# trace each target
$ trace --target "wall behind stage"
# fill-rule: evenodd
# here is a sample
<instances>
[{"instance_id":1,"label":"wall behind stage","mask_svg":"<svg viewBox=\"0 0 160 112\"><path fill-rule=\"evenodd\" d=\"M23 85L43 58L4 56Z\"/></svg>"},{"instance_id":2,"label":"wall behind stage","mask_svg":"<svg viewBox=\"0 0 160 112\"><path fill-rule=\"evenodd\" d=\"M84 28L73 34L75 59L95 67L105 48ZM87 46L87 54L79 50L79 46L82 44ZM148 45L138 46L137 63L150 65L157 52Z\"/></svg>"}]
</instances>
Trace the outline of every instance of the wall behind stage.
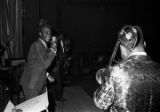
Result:
<instances>
[{"instance_id":1,"label":"wall behind stage","mask_svg":"<svg viewBox=\"0 0 160 112\"><path fill-rule=\"evenodd\" d=\"M121 27L126 24L136 24L141 26L143 30L145 38L147 42L147 48L152 57L156 60L160 61L159 56L155 50L159 44L158 37L158 31L154 29L157 24L156 15L158 15L158 10L154 9L158 7L156 7L154 1L140 0L34 0L28 1L30 0L24 0L25 2L26 12L24 22L24 27L25 49L25 56L27 56L31 43L38 38L37 33L37 27L36 27L38 23L40 18L47 19L52 26L58 30L63 31L67 36L70 39L74 42L73 59L74 59L72 73L79 76L80 70L80 57L83 53L90 56L94 56L94 54L100 52L105 53L108 58L109 59L114 47L117 40L117 34Z\"/></svg>"},{"instance_id":2,"label":"wall behind stage","mask_svg":"<svg viewBox=\"0 0 160 112\"><path fill-rule=\"evenodd\" d=\"M114 44L117 39L117 33L120 28L121 27L125 24L127 24L131 23L132 19L132 15L130 12L132 11L131 2L126 0L124 0L120 2L112 1L114 2L107 2L103 0L98 0L100 1L94 0L48 0L46 1L40 0L40 17L48 19L49 23L50 23L56 28L61 28L57 30L59 30L63 31L67 36L69 38L73 41L75 46L74 51L75 53L88 52L86 53L103 52L111 52L113 49Z\"/></svg>"},{"instance_id":3,"label":"wall behind stage","mask_svg":"<svg viewBox=\"0 0 160 112\"><path fill-rule=\"evenodd\" d=\"M148 47L150 52L154 52L152 48L156 48L154 43L157 42L157 38L152 38L152 42L150 37L154 35L156 37L155 27L156 23L155 17L156 17L154 13L159 13L155 8L156 8L154 1L138 0L44 0L37 0L29 1L25 0L26 11L25 26L24 25L25 32L24 30L25 36L25 43L27 43L25 47L28 52L31 42L37 38L36 31L38 30L35 30L40 18L45 18L51 23L53 27L64 32L67 36L69 38L75 42L74 54L78 54L82 52L85 52L89 54L96 52L104 52L108 53L112 52L114 46L117 39L117 33L120 28L125 24L136 24L141 25L145 34L146 39L148 43Z\"/></svg>"},{"instance_id":4,"label":"wall behind stage","mask_svg":"<svg viewBox=\"0 0 160 112\"><path fill-rule=\"evenodd\" d=\"M39 19L39 0L23 0L23 9L24 7L23 16L23 26L22 24L23 29L24 45L24 54L25 58L27 57L28 53L28 52L33 41L34 41L38 38L38 34L37 30L38 31L37 27Z\"/></svg>"},{"instance_id":5,"label":"wall behind stage","mask_svg":"<svg viewBox=\"0 0 160 112\"><path fill-rule=\"evenodd\" d=\"M81 2L83 3L68 2L70 3L66 3L63 12L62 21L62 25L63 29L68 36L75 42L75 51L76 53L83 52L91 53L98 52L110 52L113 50L113 46L115 42L117 39L117 33L120 28L121 27L125 24L126 24L130 23L132 19L131 20L132 15L128 12L131 11L130 3L126 2L118 4L110 3L97 3L93 2L89 3ZM126 13L122 13L126 10L124 9L128 9Z\"/></svg>"},{"instance_id":6,"label":"wall behind stage","mask_svg":"<svg viewBox=\"0 0 160 112\"><path fill-rule=\"evenodd\" d=\"M39 18L41 18L46 19L54 28L56 25L57 11L57 2L58 4L57 0L39 0Z\"/></svg>"}]
</instances>

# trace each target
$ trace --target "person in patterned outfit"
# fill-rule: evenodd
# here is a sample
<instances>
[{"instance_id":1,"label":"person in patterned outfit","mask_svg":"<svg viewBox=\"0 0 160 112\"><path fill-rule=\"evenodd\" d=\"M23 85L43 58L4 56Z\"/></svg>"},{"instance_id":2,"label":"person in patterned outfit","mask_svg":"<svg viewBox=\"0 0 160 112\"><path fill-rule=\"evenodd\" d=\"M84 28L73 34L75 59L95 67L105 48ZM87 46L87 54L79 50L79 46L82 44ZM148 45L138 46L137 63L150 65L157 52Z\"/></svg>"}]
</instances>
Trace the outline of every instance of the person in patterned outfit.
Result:
<instances>
[{"instance_id":1,"label":"person in patterned outfit","mask_svg":"<svg viewBox=\"0 0 160 112\"><path fill-rule=\"evenodd\" d=\"M120 61L115 61L116 56L113 56L110 61L112 62L108 67L98 70L96 74L96 79L100 86L94 93L94 102L96 106L106 112L160 112L160 105L159 107L160 101L160 64L152 59L151 58L147 53L145 49L146 48L146 44L144 40L142 31L141 27L137 26L136 26L127 25L122 28L118 34L118 40L115 49L113 53L117 55L119 49L120 53Z\"/></svg>"}]
</instances>

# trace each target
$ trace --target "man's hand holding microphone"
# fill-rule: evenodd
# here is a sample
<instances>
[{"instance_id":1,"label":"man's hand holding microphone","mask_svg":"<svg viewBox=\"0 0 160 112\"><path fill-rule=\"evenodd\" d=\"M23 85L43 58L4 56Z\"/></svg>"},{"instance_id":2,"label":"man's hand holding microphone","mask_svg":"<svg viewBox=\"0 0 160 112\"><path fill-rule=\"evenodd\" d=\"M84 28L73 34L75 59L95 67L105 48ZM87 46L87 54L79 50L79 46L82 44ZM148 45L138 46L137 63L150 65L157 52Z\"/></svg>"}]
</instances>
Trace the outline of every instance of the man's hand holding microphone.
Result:
<instances>
[{"instance_id":1,"label":"man's hand holding microphone","mask_svg":"<svg viewBox=\"0 0 160 112\"><path fill-rule=\"evenodd\" d=\"M57 51L57 38L54 36L51 37L50 46L50 53L53 53L53 51L56 56ZM49 79L49 82L54 82L55 80L53 76L51 76L47 71L47 75L46 73L47 77L48 81Z\"/></svg>"},{"instance_id":2,"label":"man's hand holding microphone","mask_svg":"<svg viewBox=\"0 0 160 112\"><path fill-rule=\"evenodd\" d=\"M51 43L50 50L56 54L57 52L57 38L54 36L52 36L51 39Z\"/></svg>"}]
</instances>

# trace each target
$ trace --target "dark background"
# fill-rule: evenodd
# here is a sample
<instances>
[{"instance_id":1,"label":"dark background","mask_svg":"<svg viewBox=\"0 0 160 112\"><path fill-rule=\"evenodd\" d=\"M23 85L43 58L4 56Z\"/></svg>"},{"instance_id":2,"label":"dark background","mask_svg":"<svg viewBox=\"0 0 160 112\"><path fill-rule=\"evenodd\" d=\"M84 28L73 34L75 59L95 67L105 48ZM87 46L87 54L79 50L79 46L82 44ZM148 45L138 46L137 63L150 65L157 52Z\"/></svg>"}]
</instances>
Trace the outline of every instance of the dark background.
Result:
<instances>
[{"instance_id":1,"label":"dark background","mask_svg":"<svg viewBox=\"0 0 160 112\"><path fill-rule=\"evenodd\" d=\"M159 39L158 30L158 18L159 13L158 8L159 7L156 1L150 0L108 0L24 0L24 7L23 28L24 44L25 52L25 56L27 56L28 51L32 42L38 38L37 27L38 23L41 18L47 19L50 24L52 25L53 29L64 32L69 39L71 39L74 44L73 51L73 60L74 58L73 67L73 73L77 73L79 69L80 64L79 63L82 56L88 57L92 57L96 54L103 54L109 59L114 47L115 43L117 39L117 33L124 25L129 24L138 25L142 27L142 28L147 45L147 51L149 55L151 55L154 60L160 61L159 56L159 44L158 37Z\"/></svg>"},{"instance_id":2,"label":"dark background","mask_svg":"<svg viewBox=\"0 0 160 112\"><path fill-rule=\"evenodd\" d=\"M76 79L79 79L80 84L91 97L93 97L93 93L99 86L95 79L95 72L100 68L107 64L109 60L117 40L117 34L120 29L126 24L137 25L141 26L142 28L147 45L147 53L156 61L160 62L160 58L159 28L159 18L158 20L160 6L158 1L152 0L23 0L23 18L22 22L23 30L22 28L23 33L24 47L24 55L26 59L30 47L33 42L38 39L38 23L41 18L46 19L51 24L54 31L60 31L64 32L69 39L73 42L73 50L72 55L73 59L72 64L71 75L75 76ZM101 55L105 56L105 58L102 65L98 65L95 60L97 55ZM8 101L5 103L0 101L0 103L4 103L6 105ZM73 81L78 84L77 80Z\"/></svg>"}]
</instances>

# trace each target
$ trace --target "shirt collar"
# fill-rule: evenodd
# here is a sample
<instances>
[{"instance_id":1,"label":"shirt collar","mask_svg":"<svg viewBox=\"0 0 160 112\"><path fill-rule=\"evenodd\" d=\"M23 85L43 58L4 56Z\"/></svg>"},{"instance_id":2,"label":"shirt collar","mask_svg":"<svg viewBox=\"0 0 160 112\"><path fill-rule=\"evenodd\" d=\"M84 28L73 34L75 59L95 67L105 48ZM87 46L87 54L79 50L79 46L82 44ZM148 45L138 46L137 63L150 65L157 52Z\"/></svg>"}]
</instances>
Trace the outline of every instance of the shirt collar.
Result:
<instances>
[{"instance_id":1,"label":"shirt collar","mask_svg":"<svg viewBox=\"0 0 160 112\"><path fill-rule=\"evenodd\" d=\"M47 50L47 45L40 37L39 39L45 47Z\"/></svg>"},{"instance_id":2,"label":"shirt collar","mask_svg":"<svg viewBox=\"0 0 160 112\"><path fill-rule=\"evenodd\" d=\"M134 53L130 54L129 58L131 56L137 55L141 55L146 56L148 54L145 52L132 52Z\"/></svg>"}]
</instances>

